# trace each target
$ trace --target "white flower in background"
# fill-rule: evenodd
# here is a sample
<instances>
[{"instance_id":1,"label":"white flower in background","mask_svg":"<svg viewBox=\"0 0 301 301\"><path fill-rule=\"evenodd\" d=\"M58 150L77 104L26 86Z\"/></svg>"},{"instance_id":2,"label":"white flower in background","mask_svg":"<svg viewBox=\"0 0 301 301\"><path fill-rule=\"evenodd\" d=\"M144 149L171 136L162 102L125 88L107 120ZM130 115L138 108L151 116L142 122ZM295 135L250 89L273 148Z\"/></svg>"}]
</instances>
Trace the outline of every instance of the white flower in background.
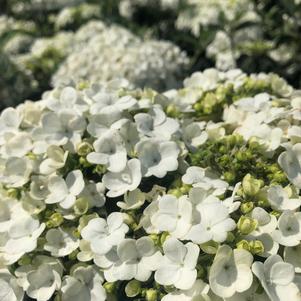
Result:
<instances>
[{"instance_id":1,"label":"white flower in background","mask_svg":"<svg viewBox=\"0 0 301 301\"><path fill-rule=\"evenodd\" d=\"M125 167L127 162L127 154L123 139L116 130L109 130L96 140L93 145L95 152L88 153L87 158L88 162L95 164L99 164L107 166L107 169L112 172L118 172L122 171Z\"/></svg>"},{"instance_id":2,"label":"white flower in background","mask_svg":"<svg viewBox=\"0 0 301 301\"><path fill-rule=\"evenodd\" d=\"M3 171L2 175L0 175L0 180L7 185L11 187L20 187L27 183L29 180L29 178L33 168L32 163L27 157L22 158L10 157L5 162L3 168L1 168ZM0 164L2 163L0 160Z\"/></svg>"},{"instance_id":3,"label":"white flower in background","mask_svg":"<svg viewBox=\"0 0 301 301\"><path fill-rule=\"evenodd\" d=\"M128 280L135 279L139 281L143 282L147 281L150 277L152 272L158 269L161 263L162 257L161 253L155 249L153 241L148 237L142 237L137 240L131 239L125 239L118 245L117 250L117 255L119 259L111 268L105 270L104 274L107 281L112 282L119 280Z\"/></svg>"},{"instance_id":4,"label":"white flower in background","mask_svg":"<svg viewBox=\"0 0 301 301\"><path fill-rule=\"evenodd\" d=\"M195 282L197 277L197 273L196 266L200 250L198 246L190 242L185 245L178 240L173 238L169 238L164 242L163 247L164 255L163 260L161 266L155 273L155 279L159 284L166 285L173 285L179 289L186 290L192 288Z\"/></svg>"},{"instance_id":5,"label":"white flower in background","mask_svg":"<svg viewBox=\"0 0 301 301\"><path fill-rule=\"evenodd\" d=\"M136 189L132 191L130 191L124 194L124 202L117 202L117 206L124 210L132 210L140 208L145 202L146 197L144 192L143 194L140 189Z\"/></svg>"},{"instance_id":6,"label":"white flower in background","mask_svg":"<svg viewBox=\"0 0 301 301\"><path fill-rule=\"evenodd\" d=\"M64 87L61 91L59 90L54 90L45 94L44 101L46 107L53 111L58 112L60 112L64 110L74 110L77 114L81 114L86 111L87 111L89 107L87 102L85 101L84 97L81 92L72 87Z\"/></svg>"},{"instance_id":7,"label":"white flower in background","mask_svg":"<svg viewBox=\"0 0 301 301\"><path fill-rule=\"evenodd\" d=\"M298 245L293 247L285 247L284 249L284 253L283 258L284 256L284 261L289 263L293 265L296 273L301 273L301 244Z\"/></svg>"},{"instance_id":8,"label":"white flower in background","mask_svg":"<svg viewBox=\"0 0 301 301\"><path fill-rule=\"evenodd\" d=\"M52 256L59 257L63 257L70 254L79 247L79 241L72 233L72 229L67 229L67 230L60 228L56 228L58 229L51 229L47 231L46 236L46 242L44 246L44 249L49 252L50 252Z\"/></svg>"},{"instance_id":9,"label":"white flower in background","mask_svg":"<svg viewBox=\"0 0 301 301\"><path fill-rule=\"evenodd\" d=\"M108 188L107 196L112 197L116 197L121 195L129 191L133 191L138 187L140 183L142 178L140 161L137 159L132 159L127 162L125 169L120 172L115 173L111 172L107 172L103 177L102 181L106 188Z\"/></svg>"},{"instance_id":10,"label":"white flower in background","mask_svg":"<svg viewBox=\"0 0 301 301\"><path fill-rule=\"evenodd\" d=\"M151 222L158 230L162 231L166 231L170 233L173 237L177 238L181 238L185 236L189 230L191 226L192 220L192 205L188 200L187 196L183 196L178 199L172 195L163 195L158 201L158 210L151 218Z\"/></svg>"},{"instance_id":11,"label":"white flower in background","mask_svg":"<svg viewBox=\"0 0 301 301\"><path fill-rule=\"evenodd\" d=\"M171 141L161 141L151 139L140 141L136 146L136 150L140 161L142 166L142 172L145 177L154 176L161 178L165 176L168 171L173 171L177 170L178 166L178 156L180 152L179 148L175 142Z\"/></svg>"},{"instance_id":12,"label":"white flower in background","mask_svg":"<svg viewBox=\"0 0 301 301\"><path fill-rule=\"evenodd\" d=\"M170 293L169 293L162 298L161 301L211 301L210 297L208 295L210 288L210 286L202 280L201 279L197 279L194 284L190 289L186 290L177 290Z\"/></svg>"},{"instance_id":13,"label":"white flower in background","mask_svg":"<svg viewBox=\"0 0 301 301\"><path fill-rule=\"evenodd\" d=\"M65 181L61 176L54 175L49 178L48 188L50 192L48 196L45 201L46 204L52 204L59 203L60 206L65 209L69 209L75 204L76 198L83 190L85 185L82 173L80 170L75 170L68 173Z\"/></svg>"},{"instance_id":14,"label":"white flower in background","mask_svg":"<svg viewBox=\"0 0 301 301\"><path fill-rule=\"evenodd\" d=\"M71 110L65 110L59 113L49 112L44 114L41 119L41 125L33 130L32 135L34 142L34 153L41 153L45 152L50 145L65 145L72 151L74 151L76 145L81 141L81 137L86 127L85 119L81 116L76 114Z\"/></svg>"},{"instance_id":15,"label":"white flower in background","mask_svg":"<svg viewBox=\"0 0 301 301\"><path fill-rule=\"evenodd\" d=\"M278 158L278 162L280 166L284 171L286 174L288 178L293 184L299 188L301 188L301 159L300 161L301 155L301 143L299 143L292 146L288 145L287 149L283 153L282 152Z\"/></svg>"},{"instance_id":16,"label":"white flower in background","mask_svg":"<svg viewBox=\"0 0 301 301\"><path fill-rule=\"evenodd\" d=\"M283 301L281 300L299 301L301 297L300 294L300 289L296 283L294 283L295 277L294 266L288 263L283 262L282 258L278 255L273 255L266 259L264 263L257 261L253 263L252 268L253 272L259 280L266 293L271 301Z\"/></svg>"},{"instance_id":17,"label":"white flower in background","mask_svg":"<svg viewBox=\"0 0 301 301\"><path fill-rule=\"evenodd\" d=\"M292 99L291 103L292 109L292 113L291 113L293 117L293 119L297 120L301 120L301 97L299 96L300 97L296 97Z\"/></svg>"},{"instance_id":18,"label":"white flower in background","mask_svg":"<svg viewBox=\"0 0 301 301\"><path fill-rule=\"evenodd\" d=\"M80 250L77 255L77 259L82 262L86 262L92 260L94 255L93 250L92 252L90 244L89 242L82 239L79 243L79 248Z\"/></svg>"},{"instance_id":19,"label":"white flower in background","mask_svg":"<svg viewBox=\"0 0 301 301\"><path fill-rule=\"evenodd\" d=\"M261 93L251 97L243 98L235 102L234 105L241 110L248 112L256 112L264 110L267 108L270 108L271 104L270 100L271 96L267 93Z\"/></svg>"},{"instance_id":20,"label":"white flower in background","mask_svg":"<svg viewBox=\"0 0 301 301\"><path fill-rule=\"evenodd\" d=\"M47 197L49 193L48 186L47 187L48 181L48 177L44 176L38 176L36 175L31 177L30 189L29 193L30 197L36 200L44 201Z\"/></svg>"},{"instance_id":21,"label":"white flower in background","mask_svg":"<svg viewBox=\"0 0 301 301\"><path fill-rule=\"evenodd\" d=\"M248 251L241 249L236 249L232 250L228 245L224 245L219 248L212 265L209 274L209 283L212 290L215 294L223 298L229 298L233 296L236 292L241 293L247 290L251 287L253 281L253 277L251 267L253 261L253 257Z\"/></svg>"},{"instance_id":22,"label":"white flower in background","mask_svg":"<svg viewBox=\"0 0 301 301\"><path fill-rule=\"evenodd\" d=\"M113 247L119 245L124 239L125 235L129 229L127 225L124 222L122 213L115 212L110 214L106 220L102 218L97 218L90 220L86 227L82 228L81 235L85 241L90 242L92 251L100 255L104 255L110 251Z\"/></svg>"},{"instance_id":23,"label":"white flower in background","mask_svg":"<svg viewBox=\"0 0 301 301\"><path fill-rule=\"evenodd\" d=\"M192 226L188 233L186 234L185 239L191 240L195 243L200 244L205 243L211 240L218 242L222 242L226 240L228 233L236 228L236 224L234 220L229 217L229 211L227 207L223 205L223 203L216 198L216 201L200 203L196 208L199 214L199 218L193 222Z\"/></svg>"},{"instance_id":24,"label":"white flower in background","mask_svg":"<svg viewBox=\"0 0 301 301\"><path fill-rule=\"evenodd\" d=\"M17 281L15 277L10 273L8 269L0 269L0 300L3 301L22 301L24 296L24 294L23 290L17 283Z\"/></svg>"},{"instance_id":25,"label":"white flower in background","mask_svg":"<svg viewBox=\"0 0 301 301\"><path fill-rule=\"evenodd\" d=\"M46 152L47 158L41 162L39 169L42 174L47 174L47 175L55 172L59 169L65 166L66 161L68 156L68 151L64 151L61 147L54 145L52 145L48 147Z\"/></svg>"},{"instance_id":26,"label":"white flower in background","mask_svg":"<svg viewBox=\"0 0 301 301\"><path fill-rule=\"evenodd\" d=\"M174 119L167 117L162 109L158 106L153 108L149 110L149 113L139 113L134 116L135 121L137 125L138 132L146 136L150 137L154 137L160 139L169 140L174 133L178 131L179 127L179 122Z\"/></svg>"},{"instance_id":27,"label":"white flower in background","mask_svg":"<svg viewBox=\"0 0 301 301\"><path fill-rule=\"evenodd\" d=\"M186 172L182 177L182 179L183 183L191 185L194 187L199 187L204 189L205 190L211 191L212 195L219 196L225 193L228 187L228 183L224 181L217 178L215 174L203 168L195 166L192 166L187 168Z\"/></svg>"},{"instance_id":28,"label":"white flower in background","mask_svg":"<svg viewBox=\"0 0 301 301\"><path fill-rule=\"evenodd\" d=\"M268 199L270 203L272 208L275 210L281 211L290 210L294 210L298 209L301 205L301 199L299 198L289 198L288 192L280 186L276 185L269 188L268 193Z\"/></svg>"},{"instance_id":29,"label":"white flower in background","mask_svg":"<svg viewBox=\"0 0 301 301\"><path fill-rule=\"evenodd\" d=\"M156 214L158 211L158 201L156 197L143 211L143 216L141 217L139 225L143 227L147 234L152 234L156 233L156 234L160 233L160 230L153 225L151 220L152 216Z\"/></svg>"},{"instance_id":30,"label":"white flower in background","mask_svg":"<svg viewBox=\"0 0 301 301\"><path fill-rule=\"evenodd\" d=\"M278 220L278 230L275 230L272 234L273 239L281 245L290 247L295 246L297 246L301 241L301 212L288 211L284 211L281 215Z\"/></svg>"},{"instance_id":31,"label":"white flower in background","mask_svg":"<svg viewBox=\"0 0 301 301\"><path fill-rule=\"evenodd\" d=\"M62 292L62 301L81 301L85 300L96 301L103 301L107 300L105 290L102 285L104 280L102 275L97 270L95 266L76 266L72 271L71 275L66 276L63 281L61 290Z\"/></svg>"}]
</instances>

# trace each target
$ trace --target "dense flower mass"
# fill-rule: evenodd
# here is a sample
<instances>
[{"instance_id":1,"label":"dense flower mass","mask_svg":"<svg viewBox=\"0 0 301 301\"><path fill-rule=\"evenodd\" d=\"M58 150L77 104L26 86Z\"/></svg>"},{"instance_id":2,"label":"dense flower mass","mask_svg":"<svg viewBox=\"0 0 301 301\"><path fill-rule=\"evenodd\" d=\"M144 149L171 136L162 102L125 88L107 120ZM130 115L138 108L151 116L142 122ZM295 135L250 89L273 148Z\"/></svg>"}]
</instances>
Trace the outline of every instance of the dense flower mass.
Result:
<instances>
[{"instance_id":1,"label":"dense flower mass","mask_svg":"<svg viewBox=\"0 0 301 301\"><path fill-rule=\"evenodd\" d=\"M299 190L301 186L301 174L300 93L275 74L246 74L237 69L222 73L214 68L195 73L184 81L184 88L161 93L148 89L133 89L123 79L101 84L61 85L43 95L42 99L36 102L27 101L15 108L7 108L0 114L0 268L0 300L21 300L25 295L37 301L58 300L98 301L103 300L192 301L196 300L217 301L255 300L266 301L300 301L301 277L301 219Z\"/></svg>"}]
</instances>

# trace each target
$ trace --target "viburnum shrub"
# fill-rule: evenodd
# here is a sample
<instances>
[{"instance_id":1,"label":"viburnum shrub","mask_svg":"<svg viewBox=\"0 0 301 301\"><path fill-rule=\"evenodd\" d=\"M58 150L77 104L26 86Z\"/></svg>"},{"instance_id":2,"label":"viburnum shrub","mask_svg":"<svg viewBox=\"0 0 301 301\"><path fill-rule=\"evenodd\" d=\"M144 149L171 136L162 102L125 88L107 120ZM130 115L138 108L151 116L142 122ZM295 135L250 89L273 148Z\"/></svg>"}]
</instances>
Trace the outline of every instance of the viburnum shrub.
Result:
<instances>
[{"instance_id":1,"label":"viburnum shrub","mask_svg":"<svg viewBox=\"0 0 301 301\"><path fill-rule=\"evenodd\" d=\"M0 164L1 168L0 229L0 301L20 301L26 296L39 301L161 300L166 301L239 301L244 300L269 301L301 301L301 220L299 191L301 187L301 94L275 74L257 74L247 75L236 69L226 72L208 69L203 72L195 73L184 81L184 88L159 94L153 90L132 90L124 80L100 84L58 87L45 93L40 101L34 102L27 101L16 108L5 108L0 117Z\"/></svg>"}]
</instances>

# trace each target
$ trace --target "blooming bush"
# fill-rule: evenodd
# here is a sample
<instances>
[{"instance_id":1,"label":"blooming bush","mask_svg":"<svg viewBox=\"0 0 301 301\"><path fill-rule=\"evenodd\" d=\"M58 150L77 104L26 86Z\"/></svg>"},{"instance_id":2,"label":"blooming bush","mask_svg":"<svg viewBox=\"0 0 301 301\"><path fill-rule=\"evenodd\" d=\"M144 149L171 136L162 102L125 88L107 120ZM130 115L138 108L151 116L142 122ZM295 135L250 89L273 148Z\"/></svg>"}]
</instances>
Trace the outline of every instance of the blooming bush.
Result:
<instances>
[{"instance_id":1,"label":"blooming bush","mask_svg":"<svg viewBox=\"0 0 301 301\"><path fill-rule=\"evenodd\" d=\"M246 300L299 301L301 285L301 231L300 195L301 181L300 140L301 100L300 93L275 74L245 74L237 69L226 72L210 69L195 74L184 80L184 88L160 93L149 89L143 90L131 89L124 80L92 85L61 86L45 93L40 101L24 103L15 108L6 108L0 115L0 164L1 168L0 229L0 296L2 300L23 300L24 295L38 301L55 300L108 300L187 301Z\"/></svg>"}]
</instances>

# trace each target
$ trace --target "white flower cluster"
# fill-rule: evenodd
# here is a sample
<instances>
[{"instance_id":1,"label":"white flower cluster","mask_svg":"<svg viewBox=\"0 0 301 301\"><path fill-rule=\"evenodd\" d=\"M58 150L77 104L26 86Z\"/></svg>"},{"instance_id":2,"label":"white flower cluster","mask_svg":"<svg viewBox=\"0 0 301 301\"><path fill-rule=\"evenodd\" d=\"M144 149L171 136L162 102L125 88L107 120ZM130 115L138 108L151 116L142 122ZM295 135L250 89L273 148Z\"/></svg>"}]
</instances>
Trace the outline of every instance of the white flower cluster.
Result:
<instances>
[{"instance_id":1,"label":"white flower cluster","mask_svg":"<svg viewBox=\"0 0 301 301\"><path fill-rule=\"evenodd\" d=\"M300 126L301 94L288 85L284 80L273 74L246 75L239 70L225 72L210 69L194 74L185 80L183 89L169 91L163 94L148 90L128 90L118 81L77 88L73 86L59 87L45 93L41 101L24 103L15 108L7 108L0 114L0 209L0 300L22 300L24 294L37 301L47 301L53 296L55 300L96 301L115 299L120 300L174 301L221 300L300 301L301 277L301 200L299 193L301 186L301 141Z\"/></svg>"},{"instance_id":2,"label":"white flower cluster","mask_svg":"<svg viewBox=\"0 0 301 301\"><path fill-rule=\"evenodd\" d=\"M27 1L16 1L12 7L12 11L15 13L19 13L31 11L42 11L53 10L57 10L61 9L65 7L77 5L83 2L85 2L85 0L31 0Z\"/></svg>"},{"instance_id":3,"label":"white flower cluster","mask_svg":"<svg viewBox=\"0 0 301 301\"><path fill-rule=\"evenodd\" d=\"M141 87L148 86L161 91L172 87L176 87L180 85L180 81L188 64L188 59L185 53L181 51L178 47L169 42L165 41L148 40L143 41L125 29L112 25L100 33L92 37L83 47L69 55L65 62L61 64L60 68L53 77L54 87L68 79L72 79L76 82L85 81L92 82L109 81L117 77L126 78L137 87ZM91 70L97 70L97 72L91 72ZM98 23L92 21L94 25Z\"/></svg>"}]
</instances>

